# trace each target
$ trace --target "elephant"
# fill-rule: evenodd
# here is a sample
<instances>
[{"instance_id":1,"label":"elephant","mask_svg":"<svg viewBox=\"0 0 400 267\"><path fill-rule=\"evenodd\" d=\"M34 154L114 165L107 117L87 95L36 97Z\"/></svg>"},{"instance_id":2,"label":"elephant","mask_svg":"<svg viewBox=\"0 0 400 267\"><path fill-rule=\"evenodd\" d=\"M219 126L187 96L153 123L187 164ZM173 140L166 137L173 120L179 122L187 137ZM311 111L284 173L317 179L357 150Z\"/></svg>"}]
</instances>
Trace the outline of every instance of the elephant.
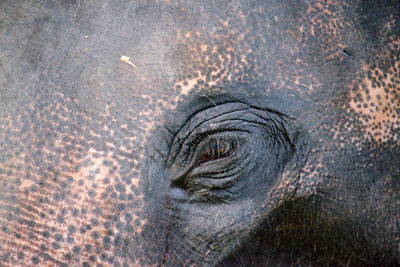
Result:
<instances>
[{"instance_id":1,"label":"elephant","mask_svg":"<svg viewBox=\"0 0 400 267\"><path fill-rule=\"evenodd\" d=\"M228 0L206 1L150 0L87 0L2 0L0 7L0 266L400 266L400 1L324 0Z\"/></svg>"}]
</instances>

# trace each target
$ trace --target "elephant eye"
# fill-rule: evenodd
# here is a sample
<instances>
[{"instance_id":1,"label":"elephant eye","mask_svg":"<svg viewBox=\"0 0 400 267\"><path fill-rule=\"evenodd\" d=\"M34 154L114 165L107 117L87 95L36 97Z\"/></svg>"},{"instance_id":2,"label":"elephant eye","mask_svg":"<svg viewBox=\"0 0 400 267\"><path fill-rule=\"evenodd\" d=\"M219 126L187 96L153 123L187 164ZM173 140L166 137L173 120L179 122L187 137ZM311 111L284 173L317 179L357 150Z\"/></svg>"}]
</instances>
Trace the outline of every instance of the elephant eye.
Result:
<instances>
[{"instance_id":1,"label":"elephant eye","mask_svg":"<svg viewBox=\"0 0 400 267\"><path fill-rule=\"evenodd\" d=\"M218 138L219 139L213 139L206 143L201 153L199 160L199 165L203 163L220 159L228 157L234 153L236 151L237 145L235 140L230 140Z\"/></svg>"}]
</instances>

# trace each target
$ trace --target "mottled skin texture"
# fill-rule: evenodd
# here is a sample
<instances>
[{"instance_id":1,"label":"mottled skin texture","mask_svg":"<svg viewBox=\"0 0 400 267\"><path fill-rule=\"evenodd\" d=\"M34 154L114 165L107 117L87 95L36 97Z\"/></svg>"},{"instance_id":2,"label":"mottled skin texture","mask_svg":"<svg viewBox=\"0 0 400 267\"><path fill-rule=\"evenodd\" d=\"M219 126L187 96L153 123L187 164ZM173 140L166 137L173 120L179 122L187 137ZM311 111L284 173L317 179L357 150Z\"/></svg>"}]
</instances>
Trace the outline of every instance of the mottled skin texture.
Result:
<instances>
[{"instance_id":1,"label":"mottled skin texture","mask_svg":"<svg viewBox=\"0 0 400 267\"><path fill-rule=\"evenodd\" d=\"M397 1L266 1L211 1L207 3L162 1L0 1L0 266L92 266L271 265L395 266L400 264L400 5ZM222 140L234 146L234 152L216 160L200 161L210 140ZM122 55L130 56L137 69L119 60Z\"/></svg>"}]
</instances>

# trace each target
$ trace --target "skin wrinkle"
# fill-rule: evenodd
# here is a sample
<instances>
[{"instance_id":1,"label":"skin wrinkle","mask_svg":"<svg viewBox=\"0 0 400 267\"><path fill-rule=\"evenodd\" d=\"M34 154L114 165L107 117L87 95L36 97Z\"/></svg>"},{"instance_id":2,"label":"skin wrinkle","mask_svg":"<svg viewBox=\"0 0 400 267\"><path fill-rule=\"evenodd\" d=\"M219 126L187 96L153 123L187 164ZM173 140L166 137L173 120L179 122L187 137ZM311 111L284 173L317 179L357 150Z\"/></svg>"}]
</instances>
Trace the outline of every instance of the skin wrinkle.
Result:
<instances>
[{"instance_id":1,"label":"skin wrinkle","mask_svg":"<svg viewBox=\"0 0 400 267\"><path fill-rule=\"evenodd\" d=\"M175 136L185 125L187 125L190 121L196 114L208 109L212 107L217 107L218 106L210 97L205 94L206 95L200 94L199 95L200 97L204 97L208 99L209 100L213 103L213 106L211 106L211 107L207 105L206 107L202 107L201 109L196 109L191 115L186 118L185 119L185 120L180 126L176 132L176 133L172 134ZM226 104L234 102L237 102L232 100L231 100L225 102ZM211 97L214 94L210 94ZM167 125L164 127L168 127Z\"/></svg>"},{"instance_id":2,"label":"skin wrinkle","mask_svg":"<svg viewBox=\"0 0 400 267\"><path fill-rule=\"evenodd\" d=\"M175 142L175 138L178 138L179 133L184 129L186 125L188 125L188 129L191 129L188 131L183 131L187 134L186 135L182 137L185 139L186 138L194 132L196 128L200 127L200 125L207 123L207 122L226 114L226 113L217 115L211 117L204 121L201 121L198 125L192 126L191 123L192 119L193 121L193 117L190 117L187 121L177 133L173 139L171 146L172 147ZM246 110L244 109L240 109L238 110L230 110L229 113L233 113L239 111ZM196 115L202 112L206 110L200 110ZM182 142L178 142L180 146L182 146ZM214 107L217 108L218 108L218 106Z\"/></svg>"},{"instance_id":3,"label":"skin wrinkle","mask_svg":"<svg viewBox=\"0 0 400 267\"><path fill-rule=\"evenodd\" d=\"M269 112L277 114L281 116L287 116L277 111L264 107L263 108L255 106L256 105L250 105L244 101L239 101L239 99L236 99L237 103L243 104L248 106L251 108L256 109L263 112ZM188 117L184 123L183 123L181 128L177 130L177 133L173 135L176 136L185 126L189 124L190 127L190 121L192 120L193 116L194 115L192 115ZM207 108L197 110L195 114L200 113L209 108L210 107L205 107ZM206 95L201 95L201 97L206 97L207 99L211 99ZM214 103L214 107L217 108L217 106L219 105L212 101ZM224 103L227 104L232 102L228 101ZM208 120L214 119L214 117L213 117ZM210 94L211 97L214 94ZM173 131L169 130L167 130L171 132ZM168 127L166 124L165 127ZM203 123L207 122L205 121L206 122L201 122Z\"/></svg>"},{"instance_id":4,"label":"skin wrinkle","mask_svg":"<svg viewBox=\"0 0 400 267\"><path fill-rule=\"evenodd\" d=\"M251 123L255 123L263 125L267 128L265 129L269 129L271 128L269 124L266 124L262 122L258 121L259 122L243 119L245 118L241 118L240 121L245 122ZM275 131L277 128L276 124L274 122L274 128L273 126L274 131L273 136L275 136L277 138L281 136L281 135L276 133ZM201 125L202 124L195 126L191 132L188 132L187 136L192 135L193 131ZM180 149L179 149L176 155L177 155L177 158L180 154ZM216 116L218 117L226 115L226 113L225 113L222 115ZM207 121L205 121L201 123L207 123ZM174 157L173 162L175 162L176 158L175 159ZM216 117L212 117L213 120ZM261 118L264 120L265 120L264 118L260 117ZM186 139L187 139L187 137L183 138ZM293 146L292 143L291 145ZM241 115L240 117L242 117ZM186 130L185 132L187 132Z\"/></svg>"},{"instance_id":5,"label":"skin wrinkle","mask_svg":"<svg viewBox=\"0 0 400 267\"><path fill-rule=\"evenodd\" d=\"M227 121L236 120L246 122L257 122L255 121L247 120L240 118L242 119L232 119L228 120L226 119L222 121L218 121L214 124L218 123L221 123ZM195 130L196 132L196 128L200 127L203 124L207 123L207 121L203 121L205 122L200 122L202 123L195 127L194 127L192 131L188 133L186 137L191 135ZM212 120L216 118L220 117L224 115L227 115L225 114L221 115L220 115L210 119L208 120ZM230 112L230 113L234 113L237 111L232 111L234 112ZM264 126L268 125L264 123L263 123ZM232 127L230 128L234 128L236 127ZM182 147L182 144L181 145Z\"/></svg>"}]
</instances>

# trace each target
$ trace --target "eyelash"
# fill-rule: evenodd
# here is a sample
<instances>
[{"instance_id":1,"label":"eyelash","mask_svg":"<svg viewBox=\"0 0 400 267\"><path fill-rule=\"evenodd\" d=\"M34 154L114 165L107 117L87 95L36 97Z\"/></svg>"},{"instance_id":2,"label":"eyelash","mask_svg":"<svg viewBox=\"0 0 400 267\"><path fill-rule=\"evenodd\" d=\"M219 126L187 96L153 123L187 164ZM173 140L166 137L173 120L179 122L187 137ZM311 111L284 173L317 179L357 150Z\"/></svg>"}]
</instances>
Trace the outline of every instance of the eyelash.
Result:
<instances>
[{"instance_id":1,"label":"eyelash","mask_svg":"<svg viewBox=\"0 0 400 267\"><path fill-rule=\"evenodd\" d=\"M180 147L187 151L187 158L192 159L200 151L204 151L206 146L211 142L215 142L223 140L229 142L235 146L235 150L239 147L238 140L235 140L235 136L220 136L224 133L241 132L246 132L248 131L228 128L221 130L213 130L204 132L196 135L189 143L186 148ZM196 165L198 166L207 161L200 162Z\"/></svg>"},{"instance_id":2,"label":"eyelash","mask_svg":"<svg viewBox=\"0 0 400 267\"><path fill-rule=\"evenodd\" d=\"M236 151L238 145L236 140L218 137L208 141L204 146L201 153L198 161L198 165L200 165L204 163L216 160L229 157L230 156Z\"/></svg>"}]
</instances>

